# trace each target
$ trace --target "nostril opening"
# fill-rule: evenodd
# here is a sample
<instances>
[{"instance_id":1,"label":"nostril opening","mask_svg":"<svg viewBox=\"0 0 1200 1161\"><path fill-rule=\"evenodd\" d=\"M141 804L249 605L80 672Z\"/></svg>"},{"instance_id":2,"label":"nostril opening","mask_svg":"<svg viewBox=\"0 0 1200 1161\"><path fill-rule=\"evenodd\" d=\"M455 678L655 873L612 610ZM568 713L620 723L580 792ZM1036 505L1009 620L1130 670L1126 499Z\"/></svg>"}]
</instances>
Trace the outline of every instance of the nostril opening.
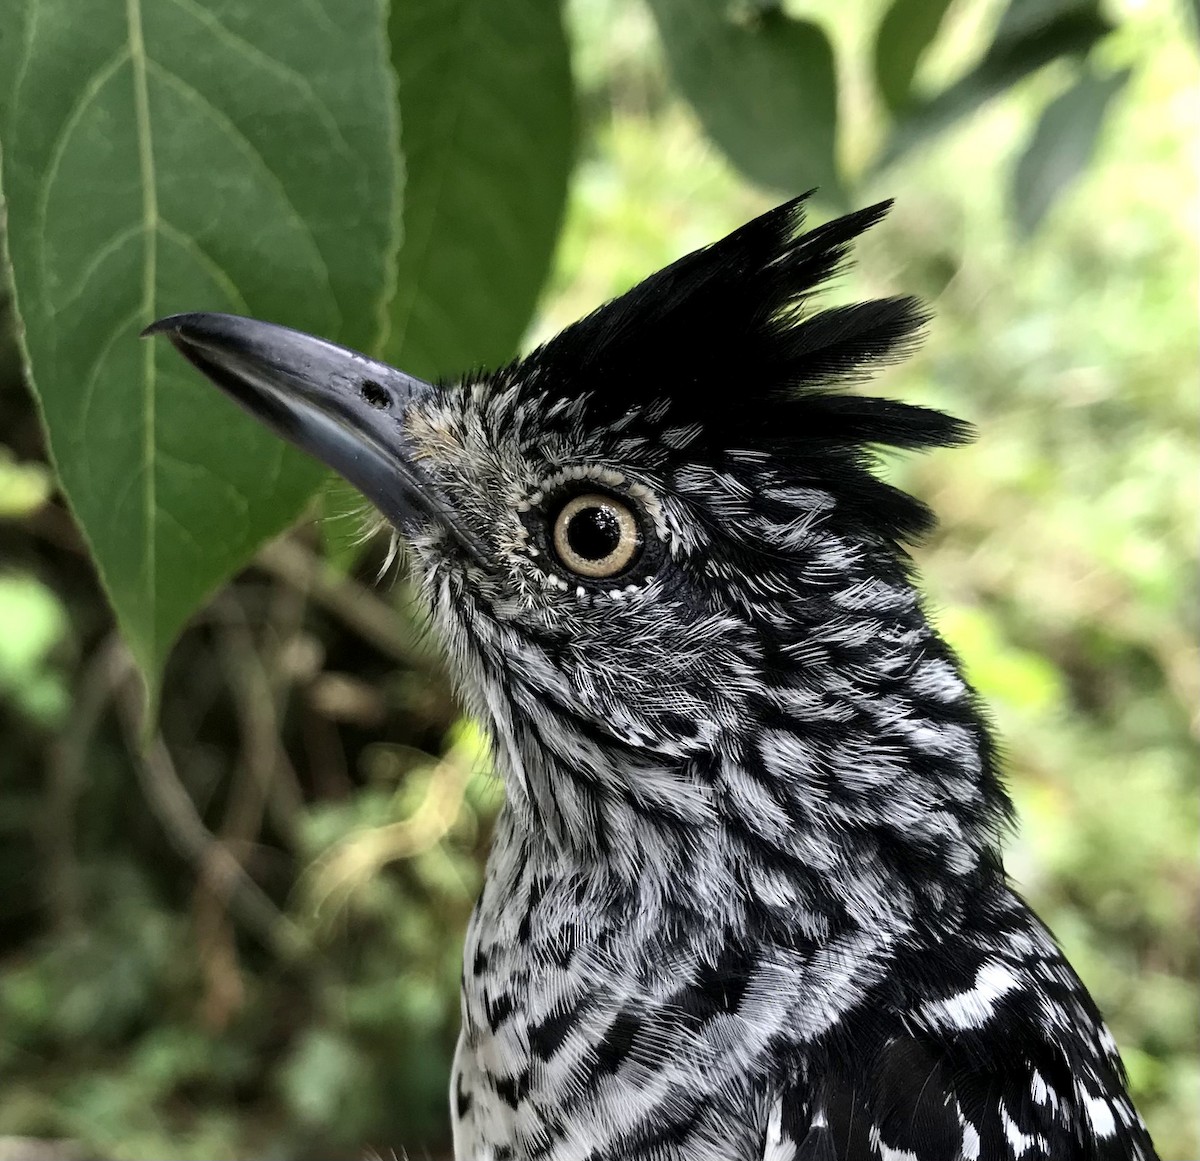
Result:
<instances>
[{"instance_id":1,"label":"nostril opening","mask_svg":"<svg viewBox=\"0 0 1200 1161\"><path fill-rule=\"evenodd\" d=\"M372 407L378 409L385 409L391 404L390 396L384 387L376 381L369 379L364 379L360 386L360 393L365 402Z\"/></svg>"}]
</instances>

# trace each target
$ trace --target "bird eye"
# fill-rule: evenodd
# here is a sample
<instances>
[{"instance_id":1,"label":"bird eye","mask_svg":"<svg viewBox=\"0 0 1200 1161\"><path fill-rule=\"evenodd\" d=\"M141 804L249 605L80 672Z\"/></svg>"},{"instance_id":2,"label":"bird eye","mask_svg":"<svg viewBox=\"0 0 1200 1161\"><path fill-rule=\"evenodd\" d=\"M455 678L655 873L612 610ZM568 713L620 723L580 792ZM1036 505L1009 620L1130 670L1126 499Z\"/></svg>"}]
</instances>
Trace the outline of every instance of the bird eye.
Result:
<instances>
[{"instance_id":1,"label":"bird eye","mask_svg":"<svg viewBox=\"0 0 1200 1161\"><path fill-rule=\"evenodd\" d=\"M627 504L611 496L598 493L585 493L568 500L559 511L553 523L552 536L553 547L563 565L578 575L591 578L613 577L627 568L636 560L642 549L642 537L637 518Z\"/></svg>"}]
</instances>

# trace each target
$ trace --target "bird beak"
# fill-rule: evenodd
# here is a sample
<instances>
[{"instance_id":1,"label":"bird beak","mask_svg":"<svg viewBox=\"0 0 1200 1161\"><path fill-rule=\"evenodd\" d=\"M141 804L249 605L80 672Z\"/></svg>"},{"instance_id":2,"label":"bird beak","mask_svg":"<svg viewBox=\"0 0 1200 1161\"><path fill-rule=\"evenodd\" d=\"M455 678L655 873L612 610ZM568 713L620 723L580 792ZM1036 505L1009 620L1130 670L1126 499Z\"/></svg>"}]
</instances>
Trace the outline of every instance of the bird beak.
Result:
<instances>
[{"instance_id":1,"label":"bird beak","mask_svg":"<svg viewBox=\"0 0 1200 1161\"><path fill-rule=\"evenodd\" d=\"M184 356L222 390L274 432L324 463L360 490L400 532L410 532L432 517L479 564L486 559L481 545L463 525L451 504L420 464L402 423L407 409L436 390L431 384L328 341L274 324L222 313L187 313L162 318L145 329L142 337L164 333Z\"/></svg>"}]
</instances>

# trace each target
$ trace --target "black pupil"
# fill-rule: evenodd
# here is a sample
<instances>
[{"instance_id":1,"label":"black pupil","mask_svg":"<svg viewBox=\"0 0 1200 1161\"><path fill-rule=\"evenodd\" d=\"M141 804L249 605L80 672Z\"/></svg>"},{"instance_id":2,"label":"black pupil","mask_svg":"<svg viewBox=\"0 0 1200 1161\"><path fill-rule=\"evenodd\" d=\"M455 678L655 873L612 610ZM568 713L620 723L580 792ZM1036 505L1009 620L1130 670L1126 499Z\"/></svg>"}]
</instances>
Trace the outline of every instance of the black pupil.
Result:
<instances>
[{"instance_id":1,"label":"black pupil","mask_svg":"<svg viewBox=\"0 0 1200 1161\"><path fill-rule=\"evenodd\" d=\"M570 547L580 558L591 561L599 561L611 555L619 545L621 536L621 524L616 514L610 507L592 506L581 509L569 518L566 530L566 540Z\"/></svg>"}]
</instances>

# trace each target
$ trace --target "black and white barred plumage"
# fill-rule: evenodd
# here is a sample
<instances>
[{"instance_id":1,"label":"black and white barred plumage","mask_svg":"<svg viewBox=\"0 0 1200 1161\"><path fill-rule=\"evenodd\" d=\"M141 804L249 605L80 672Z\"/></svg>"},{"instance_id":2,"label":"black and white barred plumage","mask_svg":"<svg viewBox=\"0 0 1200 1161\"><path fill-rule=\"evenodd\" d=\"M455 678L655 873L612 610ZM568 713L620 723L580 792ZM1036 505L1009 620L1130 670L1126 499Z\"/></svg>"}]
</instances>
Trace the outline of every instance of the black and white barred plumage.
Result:
<instances>
[{"instance_id":1,"label":"black and white barred plumage","mask_svg":"<svg viewBox=\"0 0 1200 1161\"><path fill-rule=\"evenodd\" d=\"M433 607L474 710L491 724L509 795L465 951L464 1022L452 1098L461 1161L958 1161L1152 1157L1152 1147L1125 1094L1121 1064L1091 1000L1045 930L1005 882L997 847L1009 810L981 713L954 660L925 619L899 542L927 528L928 512L870 475L871 445L927 446L960 441L964 427L938 413L837 391L909 345L924 317L912 299L894 299L810 313L804 299L842 263L848 241L883 214L878 206L801 235L793 203L659 273L504 372L421 412L448 492L497 548L495 570L475 578L429 544L420 551ZM649 573L607 591L568 575L536 535L562 490L594 481L639 501L659 542Z\"/></svg>"},{"instance_id":2,"label":"black and white barred plumage","mask_svg":"<svg viewBox=\"0 0 1200 1161\"><path fill-rule=\"evenodd\" d=\"M910 347L925 316L907 297L814 311L808 297L843 264L851 240L886 212L878 205L803 233L797 200L668 267L502 372L415 396L402 413L403 445L439 500L401 527L467 702L491 730L507 796L464 954L463 1023L451 1094L458 1161L1152 1161L1155 1151L1129 1100L1116 1048L1088 994L1042 925L1006 882L998 848L1011 811L979 704L922 609L902 544L930 526L929 511L871 474L873 447L924 448L961 442L965 426L937 412L843 391ZM631 563L611 579L574 572L555 537L566 503L595 494L633 516L639 542ZM453 531L434 509L455 513Z\"/></svg>"}]
</instances>

